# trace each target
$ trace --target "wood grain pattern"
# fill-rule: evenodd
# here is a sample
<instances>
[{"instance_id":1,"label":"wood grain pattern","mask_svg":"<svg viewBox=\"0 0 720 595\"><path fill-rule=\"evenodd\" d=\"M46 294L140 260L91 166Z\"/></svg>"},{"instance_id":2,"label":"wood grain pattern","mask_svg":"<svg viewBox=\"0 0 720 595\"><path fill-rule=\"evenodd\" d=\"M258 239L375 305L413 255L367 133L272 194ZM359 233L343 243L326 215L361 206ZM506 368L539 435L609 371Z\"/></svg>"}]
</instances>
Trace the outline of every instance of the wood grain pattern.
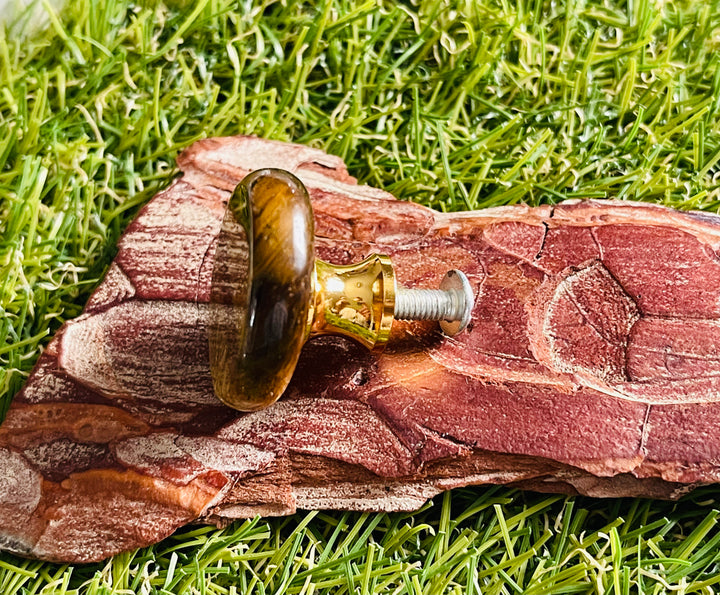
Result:
<instances>
[{"instance_id":1,"label":"wood grain pattern","mask_svg":"<svg viewBox=\"0 0 720 595\"><path fill-rule=\"evenodd\" d=\"M244 516L290 514L297 509L412 510L442 490L471 484L508 483L542 491L669 498L720 478L720 390L720 298L720 217L676 212L656 206L613 202L572 202L536 208L520 206L444 215L394 198L381 190L356 185L339 159L307 147L237 137L199 141L178 159L184 175L143 209L120 242L118 256L80 317L66 324L51 342L0 429L0 546L19 553L57 561L89 561L160 540L181 525L195 520L221 522ZM476 301L470 329L451 340L442 336L433 322L395 322L389 347L379 358L342 339L323 338L307 343L287 394L269 409L243 415L220 405L213 395L208 365L207 314L215 241L229 193L247 172L262 167L281 167L295 172L308 188L314 206L317 256L337 264L355 261L374 251L392 256L400 284L435 286L448 268L463 269L474 287Z\"/></svg>"}]
</instances>

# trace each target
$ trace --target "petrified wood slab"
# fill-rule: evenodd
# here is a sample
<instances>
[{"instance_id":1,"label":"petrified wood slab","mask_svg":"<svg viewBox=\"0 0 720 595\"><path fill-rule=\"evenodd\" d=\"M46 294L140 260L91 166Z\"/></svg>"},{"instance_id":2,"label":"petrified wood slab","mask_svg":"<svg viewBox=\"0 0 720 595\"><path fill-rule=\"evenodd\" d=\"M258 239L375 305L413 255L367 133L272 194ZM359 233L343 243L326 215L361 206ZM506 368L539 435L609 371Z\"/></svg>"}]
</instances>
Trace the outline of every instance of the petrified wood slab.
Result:
<instances>
[{"instance_id":1,"label":"petrified wood slab","mask_svg":"<svg viewBox=\"0 0 720 595\"><path fill-rule=\"evenodd\" d=\"M674 498L698 484L716 482L720 476L720 296L720 217L679 212L655 206L612 202L572 202L535 208L521 206L447 215L397 200L381 190L356 185L340 160L310 148L246 138L198 141L178 159L184 175L143 209L120 242L118 255L81 317L66 324L47 348L0 429L0 545L21 554L62 561L89 561L160 540L182 525L197 519L220 523L238 517L291 514L298 508L411 511L439 491L470 484L509 483L537 490L605 496L628 495ZM390 347L379 358L344 340L327 338L307 344L291 387L283 399L265 411L243 415L221 406L212 395L206 334L207 304L215 241L228 193L248 171L269 165L293 170L308 187L315 207L318 257L340 263L355 261L374 251L390 254L402 284L434 286L449 267L466 271L477 295L471 329L449 341L433 323L395 323Z\"/></svg>"}]
</instances>

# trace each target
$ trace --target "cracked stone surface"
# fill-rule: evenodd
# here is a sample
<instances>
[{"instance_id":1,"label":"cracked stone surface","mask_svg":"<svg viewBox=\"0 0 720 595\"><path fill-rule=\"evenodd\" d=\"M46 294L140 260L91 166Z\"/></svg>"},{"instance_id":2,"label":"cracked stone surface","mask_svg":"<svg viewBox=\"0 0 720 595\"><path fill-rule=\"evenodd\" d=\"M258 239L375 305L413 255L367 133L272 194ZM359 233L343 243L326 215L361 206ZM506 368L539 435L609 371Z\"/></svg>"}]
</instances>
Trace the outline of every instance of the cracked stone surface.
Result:
<instances>
[{"instance_id":1,"label":"cracked stone surface","mask_svg":"<svg viewBox=\"0 0 720 595\"><path fill-rule=\"evenodd\" d=\"M720 480L720 258L720 217L680 212L652 205L609 201L573 201L535 208L517 206L443 215L355 182L339 159L311 148L244 137L201 140L179 156L183 175L142 210L121 239L116 259L80 317L67 323L47 347L0 429L0 548L39 558L71 562L92 561L158 541L190 521L225 523L237 517L292 514L296 509L413 510L444 489L475 484L504 483L535 490L606 496L677 497L696 486ZM434 287L451 267L466 271L476 296L470 329L449 340L433 322L395 322L389 347L378 357L343 339L321 338L307 343L287 394L268 410L243 415L222 406L211 393L206 326L215 241L229 193L249 170L275 166L293 171L307 186L315 209L316 255L333 263L352 263L374 252L390 254L402 285Z\"/></svg>"}]
</instances>

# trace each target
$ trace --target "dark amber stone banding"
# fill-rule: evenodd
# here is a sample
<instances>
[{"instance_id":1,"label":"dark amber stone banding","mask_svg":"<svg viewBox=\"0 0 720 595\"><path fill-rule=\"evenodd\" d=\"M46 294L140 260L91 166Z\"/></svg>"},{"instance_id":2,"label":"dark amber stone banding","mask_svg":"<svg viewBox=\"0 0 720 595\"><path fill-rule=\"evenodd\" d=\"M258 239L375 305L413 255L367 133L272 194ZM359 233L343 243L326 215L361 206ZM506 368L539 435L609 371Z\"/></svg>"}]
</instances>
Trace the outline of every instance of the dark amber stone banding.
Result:
<instances>
[{"instance_id":1,"label":"dark amber stone banding","mask_svg":"<svg viewBox=\"0 0 720 595\"><path fill-rule=\"evenodd\" d=\"M249 174L236 188L230 199L218 240L212 276L209 337L211 369L216 396L230 406L245 411L257 410L268 406L280 397L289 383L308 331L308 318L313 294L314 238L312 211L306 189L295 176L285 170L263 169Z\"/></svg>"}]
</instances>

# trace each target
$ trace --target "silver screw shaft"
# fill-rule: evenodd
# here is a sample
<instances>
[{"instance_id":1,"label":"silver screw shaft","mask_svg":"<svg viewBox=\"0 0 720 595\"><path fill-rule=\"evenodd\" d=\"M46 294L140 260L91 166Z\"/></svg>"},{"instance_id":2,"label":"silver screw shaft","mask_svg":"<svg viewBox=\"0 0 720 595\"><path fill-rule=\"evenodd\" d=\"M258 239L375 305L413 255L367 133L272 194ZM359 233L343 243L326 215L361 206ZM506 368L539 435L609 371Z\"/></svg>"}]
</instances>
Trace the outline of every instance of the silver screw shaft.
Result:
<instances>
[{"instance_id":1,"label":"silver screw shaft","mask_svg":"<svg viewBox=\"0 0 720 595\"><path fill-rule=\"evenodd\" d=\"M394 311L395 318L402 320L439 320L442 329L447 335L452 336L464 330L469 322L474 302L474 297L468 280L463 272L456 270L451 270L446 275L441 284L439 289L411 289L398 287L396 291Z\"/></svg>"},{"instance_id":2,"label":"silver screw shaft","mask_svg":"<svg viewBox=\"0 0 720 595\"><path fill-rule=\"evenodd\" d=\"M447 291L422 289L397 288L395 306L395 317L404 320L455 320L461 318L464 311L464 295L456 290Z\"/></svg>"}]
</instances>

